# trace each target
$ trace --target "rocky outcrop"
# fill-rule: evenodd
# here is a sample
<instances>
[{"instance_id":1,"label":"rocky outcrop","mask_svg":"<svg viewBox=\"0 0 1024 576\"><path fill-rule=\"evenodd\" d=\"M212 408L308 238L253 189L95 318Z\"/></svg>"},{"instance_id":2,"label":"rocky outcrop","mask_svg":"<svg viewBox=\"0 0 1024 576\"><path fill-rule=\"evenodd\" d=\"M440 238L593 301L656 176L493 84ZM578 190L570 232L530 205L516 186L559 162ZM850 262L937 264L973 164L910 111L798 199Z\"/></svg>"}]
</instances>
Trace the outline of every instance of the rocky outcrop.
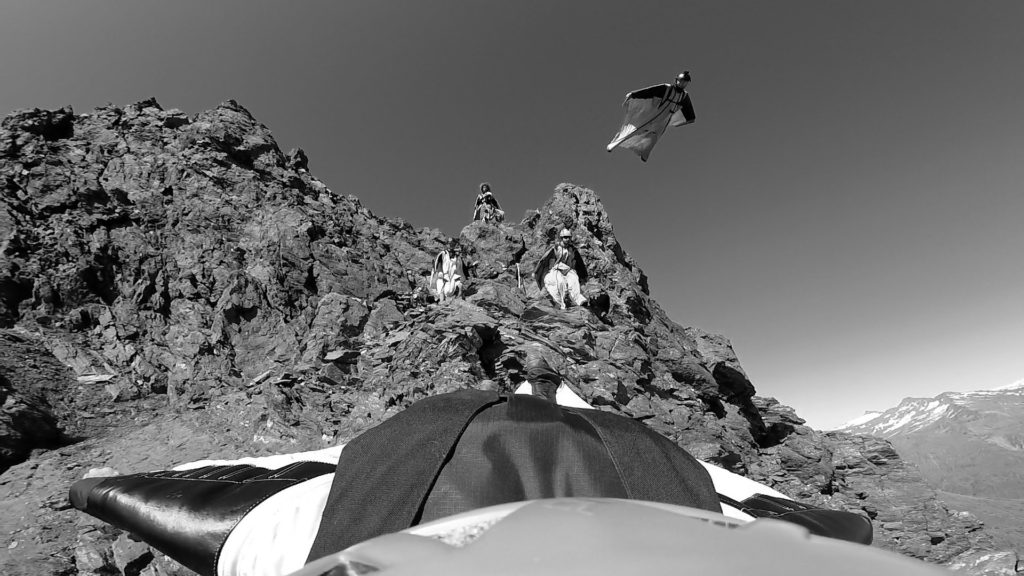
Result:
<instances>
[{"instance_id":1,"label":"rocky outcrop","mask_svg":"<svg viewBox=\"0 0 1024 576\"><path fill-rule=\"evenodd\" d=\"M355 198L336 193L312 176L302 151L280 152L269 131L234 101L194 117L147 102L75 116L70 110L19 112L5 119L0 132L0 323L65 373L34 393L9 377L3 393L31 396L65 440L56 450L38 451L0 476L0 498L19 512L0 521L0 534L12 534L6 548L0 546L3 573L174 573L180 568L69 509L62 498L70 482L92 468L155 469L209 456L231 457L318 448L344 441L426 396L470 386L510 391L523 379L528 359L543 358L583 397L599 408L637 418L697 455L813 503L874 516L880 545L935 562L962 561L975 574L990 574L963 556L992 550L975 520L945 510L887 445L812 431L791 409L758 396L726 338L674 323L650 296L647 277L618 241L597 193L571 184L560 184L548 202L516 223L469 223L458 238L472 273L462 298L439 305L424 297L434 255L451 241L438 231L372 215ZM536 263L561 227L569 227L591 273L583 291L607 299L608 310L553 309L532 278Z\"/></svg>"},{"instance_id":2,"label":"rocky outcrop","mask_svg":"<svg viewBox=\"0 0 1024 576\"><path fill-rule=\"evenodd\" d=\"M23 461L37 448L53 448L60 444L62 435L51 399L57 399L59 389L69 387L68 370L43 350L26 344L24 339L13 333L2 333L0 337L4 344L0 348L7 353L0 356L0 457L0 475L10 465Z\"/></svg>"}]
</instances>

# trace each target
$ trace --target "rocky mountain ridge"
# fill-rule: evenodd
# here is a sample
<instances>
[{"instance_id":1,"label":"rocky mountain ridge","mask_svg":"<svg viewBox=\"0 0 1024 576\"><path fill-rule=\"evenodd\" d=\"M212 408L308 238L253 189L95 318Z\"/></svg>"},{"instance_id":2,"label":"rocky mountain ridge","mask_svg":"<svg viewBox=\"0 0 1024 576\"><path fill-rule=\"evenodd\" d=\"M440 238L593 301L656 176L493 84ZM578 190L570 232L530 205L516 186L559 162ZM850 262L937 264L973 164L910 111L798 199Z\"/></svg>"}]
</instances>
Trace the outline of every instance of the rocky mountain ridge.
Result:
<instances>
[{"instance_id":1,"label":"rocky mountain ridge","mask_svg":"<svg viewBox=\"0 0 1024 576\"><path fill-rule=\"evenodd\" d=\"M457 238L474 270L463 298L441 305L422 298L434 255L451 240L433 228L416 229L399 219L377 217L351 196L337 193L312 176L303 151L281 152L269 131L233 100L193 117L150 101L75 115L71 109L22 111L9 115L0 126L0 343L0 470L1 531L0 570L5 574L180 574L184 570L137 541L67 508L66 486L92 468L114 468L123 473L165 468L190 460L315 449L343 442L427 395L473 386L509 391L522 381L527 358L542 356L596 407L641 420L694 454L813 504L865 514L875 522L876 545L978 575L1013 574L1017 556L997 548L972 515L949 510L884 440L812 430L790 408L756 393L726 338L673 322L650 296L646 275L621 244L596 192L561 183L546 204L514 224L469 223ZM554 310L530 279L532 267L561 227L570 226L592 276L583 290L608 296L610 310L599 316L586 309Z\"/></svg>"}]
</instances>

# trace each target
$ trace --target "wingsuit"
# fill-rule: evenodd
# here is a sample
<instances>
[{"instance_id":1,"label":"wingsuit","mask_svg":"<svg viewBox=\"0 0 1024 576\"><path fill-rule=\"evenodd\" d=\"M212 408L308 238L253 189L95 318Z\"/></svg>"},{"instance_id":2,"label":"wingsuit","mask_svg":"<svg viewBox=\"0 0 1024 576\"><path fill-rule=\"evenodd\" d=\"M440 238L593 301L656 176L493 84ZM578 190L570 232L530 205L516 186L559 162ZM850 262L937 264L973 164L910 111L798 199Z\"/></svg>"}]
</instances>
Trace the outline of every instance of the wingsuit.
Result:
<instances>
[{"instance_id":1,"label":"wingsuit","mask_svg":"<svg viewBox=\"0 0 1024 576\"><path fill-rule=\"evenodd\" d=\"M546 289L558 307L562 310L566 308L565 300L567 295L577 307L587 304L588 300L581 292L581 283L585 283L588 277L586 267L582 258L578 251L571 243L571 231L564 229L560 232L556 245L551 247L539 260L534 275L538 288Z\"/></svg>"},{"instance_id":2,"label":"wingsuit","mask_svg":"<svg viewBox=\"0 0 1024 576\"><path fill-rule=\"evenodd\" d=\"M628 93L623 104L626 109L626 114L620 130L607 146L609 152L619 147L631 150L645 162L659 139L669 125L675 127L695 122L695 116L692 104L686 88L690 81L690 76L688 71L679 75L673 84L661 84Z\"/></svg>"},{"instance_id":3,"label":"wingsuit","mask_svg":"<svg viewBox=\"0 0 1024 576\"><path fill-rule=\"evenodd\" d=\"M769 517L797 524L814 534L870 544L871 522L855 513L820 509L780 497L768 487L737 477L744 486L718 485L722 475L736 476L697 460L678 445L631 417L589 408L580 398L576 405L554 403L542 397L517 394L505 396L492 391L463 389L422 399L342 446L318 451L230 461L202 461L170 470L80 480L70 487L69 498L74 507L125 530L202 576L281 575L297 570L303 564L379 536L487 506L545 498L613 498L664 503L717 513L731 509L747 519ZM544 363L528 363L527 374L535 386L545 379L554 384L560 377ZM778 546L793 538L808 541L807 533L766 529ZM549 524L529 526L559 547L566 544ZM901 575L922 573L865 570L856 574ZM809 575L821 572L800 570L768 573ZM365 574L369 572L341 570L314 574ZM598 554L623 554L627 549L596 550ZM435 575L450 573L427 569L416 573ZM704 559L702 566L715 567L714 559ZM729 552L742 555L751 551L738 548ZM529 557L534 549L519 550Z\"/></svg>"},{"instance_id":4,"label":"wingsuit","mask_svg":"<svg viewBox=\"0 0 1024 576\"><path fill-rule=\"evenodd\" d=\"M518 395L502 397L493 392L461 390L424 399L350 442L343 451L317 535L308 557L311 561L372 537L447 516L499 503L560 496L632 498L694 507L717 512L721 510L711 477L689 453L635 420L598 410L565 408L539 397Z\"/></svg>"},{"instance_id":5,"label":"wingsuit","mask_svg":"<svg viewBox=\"0 0 1024 576\"><path fill-rule=\"evenodd\" d=\"M438 301L442 303L448 299L461 294L462 286L462 280L465 276L461 259L450 250L446 249L440 252L435 259L430 283Z\"/></svg>"}]
</instances>

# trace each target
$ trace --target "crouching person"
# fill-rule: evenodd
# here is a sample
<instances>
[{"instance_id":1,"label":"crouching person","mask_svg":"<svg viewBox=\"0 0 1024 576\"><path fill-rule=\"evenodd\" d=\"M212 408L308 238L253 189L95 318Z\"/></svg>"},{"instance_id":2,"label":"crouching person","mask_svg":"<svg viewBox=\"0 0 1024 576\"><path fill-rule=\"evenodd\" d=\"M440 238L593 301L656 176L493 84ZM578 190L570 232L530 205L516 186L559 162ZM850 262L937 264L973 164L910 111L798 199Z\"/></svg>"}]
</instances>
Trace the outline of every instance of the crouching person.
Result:
<instances>
[{"instance_id":1,"label":"crouching person","mask_svg":"<svg viewBox=\"0 0 1024 576\"><path fill-rule=\"evenodd\" d=\"M587 270L584 262L579 252L572 243L572 233L567 229L563 228L559 233L555 244L544 255L538 263L535 272L535 279L539 288L546 289L557 306L561 309L566 309L566 297L577 306L585 306L589 301L581 292L581 283L587 282Z\"/></svg>"}]
</instances>

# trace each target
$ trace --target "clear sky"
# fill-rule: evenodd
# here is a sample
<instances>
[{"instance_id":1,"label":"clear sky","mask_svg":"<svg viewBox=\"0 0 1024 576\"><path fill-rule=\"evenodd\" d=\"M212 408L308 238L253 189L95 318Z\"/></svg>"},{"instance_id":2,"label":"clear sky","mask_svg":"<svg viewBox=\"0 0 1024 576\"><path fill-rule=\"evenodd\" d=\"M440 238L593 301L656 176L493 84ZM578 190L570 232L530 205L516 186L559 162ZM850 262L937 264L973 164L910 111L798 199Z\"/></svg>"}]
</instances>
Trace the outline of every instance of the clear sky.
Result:
<instances>
[{"instance_id":1,"label":"clear sky","mask_svg":"<svg viewBox=\"0 0 1024 576\"><path fill-rule=\"evenodd\" d=\"M303 147L313 173L336 191L354 194L373 212L456 235L469 220L478 182L489 181L511 220L542 204L561 181L585 185L600 194L622 243L648 273L653 294L676 322L729 336L759 395L776 397L818 428L833 427L870 409L890 408L902 398L1001 386L1024 377L1024 2L1017 0L707 1L560 2L555 0L183 1L0 0L0 110L71 105L80 114L109 102L124 105L150 97L192 115L234 98L272 130L282 148ZM666 133L646 164L629 152L603 150L621 122L624 93L668 81L687 68L698 122Z\"/></svg>"}]
</instances>

